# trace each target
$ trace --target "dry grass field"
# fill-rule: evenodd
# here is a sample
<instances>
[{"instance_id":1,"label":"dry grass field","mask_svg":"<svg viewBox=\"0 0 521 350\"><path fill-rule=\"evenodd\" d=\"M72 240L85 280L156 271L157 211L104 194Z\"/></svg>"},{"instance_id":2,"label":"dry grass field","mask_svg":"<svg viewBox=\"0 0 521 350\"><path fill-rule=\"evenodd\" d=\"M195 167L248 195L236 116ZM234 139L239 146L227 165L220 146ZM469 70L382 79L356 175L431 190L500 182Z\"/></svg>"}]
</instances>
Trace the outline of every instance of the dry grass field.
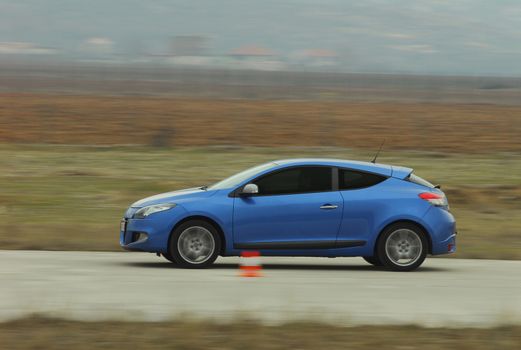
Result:
<instances>
[{"instance_id":1,"label":"dry grass field","mask_svg":"<svg viewBox=\"0 0 521 350\"><path fill-rule=\"evenodd\" d=\"M166 146L189 146L230 145L275 147L282 146L327 146L370 149L375 150L383 139L387 139L387 148L394 149L441 151L453 153L521 152L521 106L466 104L402 103L363 103L331 101L295 101L216 99L185 99L161 97L131 96L80 96L2 93L0 97L0 143L40 143L102 145L127 144Z\"/></svg>"},{"instance_id":2,"label":"dry grass field","mask_svg":"<svg viewBox=\"0 0 521 350\"><path fill-rule=\"evenodd\" d=\"M226 86L190 81L187 86L179 76L167 76L161 81L162 71L148 81L115 79L73 69L64 78L54 71L52 79L38 70L25 76L26 69L16 72L9 68L0 71L0 249L95 250L119 250L119 221L126 207L137 199L161 192L209 184L250 166L270 160L292 157L324 157L370 160L383 139L387 140L380 162L413 167L419 175L443 186L458 222L458 251L453 258L521 259L521 99L517 98L521 84L519 80L498 83L484 79L471 79L455 87L446 78L404 79L397 89L394 78L378 77L366 84L366 77L340 79L332 89L333 76L322 77L322 82L301 87L299 78L285 86L281 77L273 77L278 83L259 84L265 75L254 75L258 80L243 86L233 81ZM81 322L36 317L0 323L0 349L7 349L172 349L305 349L338 348L369 349L521 349L520 326L500 326L488 329L455 329L396 326L341 327L310 323L298 323L273 326L240 320L227 324L188 320L157 323L125 322Z\"/></svg>"},{"instance_id":3,"label":"dry grass field","mask_svg":"<svg viewBox=\"0 0 521 350\"><path fill-rule=\"evenodd\" d=\"M262 100L156 97L146 96L84 96L23 93L0 93L0 245L1 249L49 249L118 250L117 229L119 220L126 207L137 199L160 192L211 183L260 162L288 157L330 157L369 160L383 139L387 139L381 162L412 167L422 176L443 186L458 220L460 248L456 257L521 259L521 106L466 104L326 101Z\"/></svg>"},{"instance_id":4,"label":"dry grass field","mask_svg":"<svg viewBox=\"0 0 521 350\"><path fill-rule=\"evenodd\" d=\"M293 323L276 326L261 325L255 322L239 320L230 324L218 324L210 322L192 321L160 322L82 322L40 318L29 318L0 324L0 343L2 348L15 350L20 349L120 349L124 348L141 349L313 349L371 349L380 348L401 350L422 348L426 350L443 349L480 350L491 349L519 349L521 345L521 326L503 326L487 329L472 329L424 328L413 326L371 326L341 327L308 322L302 323Z\"/></svg>"},{"instance_id":5,"label":"dry grass field","mask_svg":"<svg viewBox=\"0 0 521 350\"><path fill-rule=\"evenodd\" d=\"M119 221L126 207L140 198L162 192L213 183L238 171L269 160L293 157L328 157L367 160L372 157L373 151L356 149L317 147L189 147L164 148L135 146L106 146L36 145L7 144L0 147L0 249L103 250L119 250L118 241ZM398 150L386 150L380 157L381 162L412 167L420 175L441 185L448 195L452 210L458 219L459 243L457 257L476 258L521 259L521 187L518 176L521 172L521 159L515 154L453 154Z\"/></svg>"}]
</instances>

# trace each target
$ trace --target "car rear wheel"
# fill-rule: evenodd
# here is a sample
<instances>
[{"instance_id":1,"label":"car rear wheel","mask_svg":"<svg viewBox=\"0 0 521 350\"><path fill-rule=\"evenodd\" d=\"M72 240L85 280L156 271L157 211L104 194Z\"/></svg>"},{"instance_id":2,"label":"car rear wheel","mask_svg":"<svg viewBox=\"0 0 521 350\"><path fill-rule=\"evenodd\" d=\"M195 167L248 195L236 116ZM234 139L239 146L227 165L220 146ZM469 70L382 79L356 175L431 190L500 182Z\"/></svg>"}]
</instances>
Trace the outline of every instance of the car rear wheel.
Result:
<instances>
[{"instance_id":1,"label":"car rear wheel","mask_svg":"<svg viewBox=\"0 0 521 350\"><path fill-rule=\"evenodd\" d=\"M205 268L211 265L216 259L219 254L221 247L221 241L218 232L215 227L206 221L198 220L191 220L182 224L174 231L170 240L169 249L169 253L180 267L191 268Z\"/></svg>"},{"instance_id":2,"label":"car rear wheel","mask_svg":"<svg viewBox=\"0 0 521 350\"><path fill-rule=\"evenodd\" d=\"M373 256L364 256L363 259L370 264L378 267L383 265L381 261L380 260L377 255Z\"/></svg>"},{"instance_id":3,"label":"car rear wheel","mask_svg":"<svg viewBox=\"0 0 521 350\"><path fill-rule=\"evenodd\" d=\"M428 243L425 232L421 228L414 224L410 223L397 223L386 228L379 238L377 245L377 254L384 267L394 271L412 271L419 267L425 259L428 251Z\"/></svg>"}]
</instances>

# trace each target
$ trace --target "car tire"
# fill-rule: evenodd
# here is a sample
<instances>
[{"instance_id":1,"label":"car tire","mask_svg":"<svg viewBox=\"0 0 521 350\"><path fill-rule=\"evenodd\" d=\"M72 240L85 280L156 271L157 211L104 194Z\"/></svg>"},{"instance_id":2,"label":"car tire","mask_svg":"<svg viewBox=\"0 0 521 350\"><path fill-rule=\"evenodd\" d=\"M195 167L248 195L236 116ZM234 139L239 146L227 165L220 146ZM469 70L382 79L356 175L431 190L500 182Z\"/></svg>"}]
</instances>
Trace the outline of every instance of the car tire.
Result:
<instances>
[{"instance_id":1,"label":"car tire","mask_svg":"<svg viewBox=\"0 0 521 350\"><path fill-rule=\"evenodd\" d=\"M381 261L380 260L377 255L373 256L364 256L363 259L370 264L374 266L380 267L383 265Z\"/></svg>"},{"instance_id":2,"label":"car tire","mask_svg":"<svg viewBox=\"0 0 521 350\"><path fill-rule=\"evenodd\" d=\"M386 269L394 271L412 271L418 268L424 261L428 252L428 244L427 235L423 229L417 225L407 222L402 222L390 225L383 231L378 240L377 245L377 254L378 258Z\"/></svg>"},{"instance_id":3,"label":"car tire","mask_svg":"<svg viewBox=\"0 0 521 350\"><path fill-rule=\"evenodd\" d=\"M217 230L212 224L202 220L190 220L179 225L172 234L169 244L169 254L178 265L179 267L188 268L206 268L212 264L218 256L221 249L221 240Z\"/></svg>"},{"instance_id":4,"label":"car tire","mask_svg":"<svg viewBox=\"0 0 521 350\"><path fill-rule=\"evenodd\" d=\"M164 257L164 258L172 263L177 265L177 262L170 253L166 252L168 253L161 253L161 256Z\"/></svg>"}]
</instances>

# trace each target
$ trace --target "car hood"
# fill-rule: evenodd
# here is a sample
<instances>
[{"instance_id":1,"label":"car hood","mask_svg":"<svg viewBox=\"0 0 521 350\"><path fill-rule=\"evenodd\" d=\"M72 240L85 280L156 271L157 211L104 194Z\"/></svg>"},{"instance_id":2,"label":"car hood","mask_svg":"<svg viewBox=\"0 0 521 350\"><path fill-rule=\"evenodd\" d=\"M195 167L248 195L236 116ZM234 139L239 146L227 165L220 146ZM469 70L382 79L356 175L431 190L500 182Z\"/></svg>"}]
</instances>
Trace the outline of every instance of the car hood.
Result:
<instances>
[{"instance_id":1,"label":"car hood","mask_svg":"<svg viewBox=\"0 0 521 350\"><path fill-rule=\"evenodd\" d=\"M194 187L196 188L192 188L174 191L159 194L142 199L132 204L131 207L136 208L140 208L146 206L163 203L175 203L181 200L195 199L200 198L206 198L212 196L217 191L211 190L203 190L198 187Z\"/></svg>"}]
</instances>

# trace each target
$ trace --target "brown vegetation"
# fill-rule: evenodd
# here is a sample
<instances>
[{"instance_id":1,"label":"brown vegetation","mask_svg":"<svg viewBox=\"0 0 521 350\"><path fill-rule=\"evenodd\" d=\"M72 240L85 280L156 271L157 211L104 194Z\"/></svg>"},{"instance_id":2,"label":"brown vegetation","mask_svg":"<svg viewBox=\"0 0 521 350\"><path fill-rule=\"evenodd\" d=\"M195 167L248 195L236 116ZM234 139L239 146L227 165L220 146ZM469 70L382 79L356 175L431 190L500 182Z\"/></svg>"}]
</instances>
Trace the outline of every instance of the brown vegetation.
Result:
<instances>
[{"instance_id":1,"label":"brown vegetation","mask_svg":"<svg viewBox=\"0 0 521 350\"><path fill-rule=\"evenodd\" d=\"M387 148L477 153L505 151L521 152L521 106L479 105L475 104L379 103L360 103L337 101L296 101L197 99L133 96L81 96L22 94L5 94L0 94L0 142L79 144L107 145L112 144L139 144L159 146L190 146L222 144L264 146L331 146L375 149L383 138L387 138Z\"/></svg>"},{"instance_id":2,"label":"brown vegetation","mask_svg":"<svg viewBox=\"0 0 521 350\"><path fill-rule=\"evenodd\" d=\"M507 326L488 329L470 329L424 328L413 326L369 326L343 327L314 323L293 323L276 326L269 326L249 321L239 321L229 324L218 324L210 322L185 321L169 322L82 322L40 318L29 318L0 324L0 343L4 349L123 349L127 348L138 349L342 349L433 349L519 349L521 345L521 326Z\"/></svg>"}]
</instances>

